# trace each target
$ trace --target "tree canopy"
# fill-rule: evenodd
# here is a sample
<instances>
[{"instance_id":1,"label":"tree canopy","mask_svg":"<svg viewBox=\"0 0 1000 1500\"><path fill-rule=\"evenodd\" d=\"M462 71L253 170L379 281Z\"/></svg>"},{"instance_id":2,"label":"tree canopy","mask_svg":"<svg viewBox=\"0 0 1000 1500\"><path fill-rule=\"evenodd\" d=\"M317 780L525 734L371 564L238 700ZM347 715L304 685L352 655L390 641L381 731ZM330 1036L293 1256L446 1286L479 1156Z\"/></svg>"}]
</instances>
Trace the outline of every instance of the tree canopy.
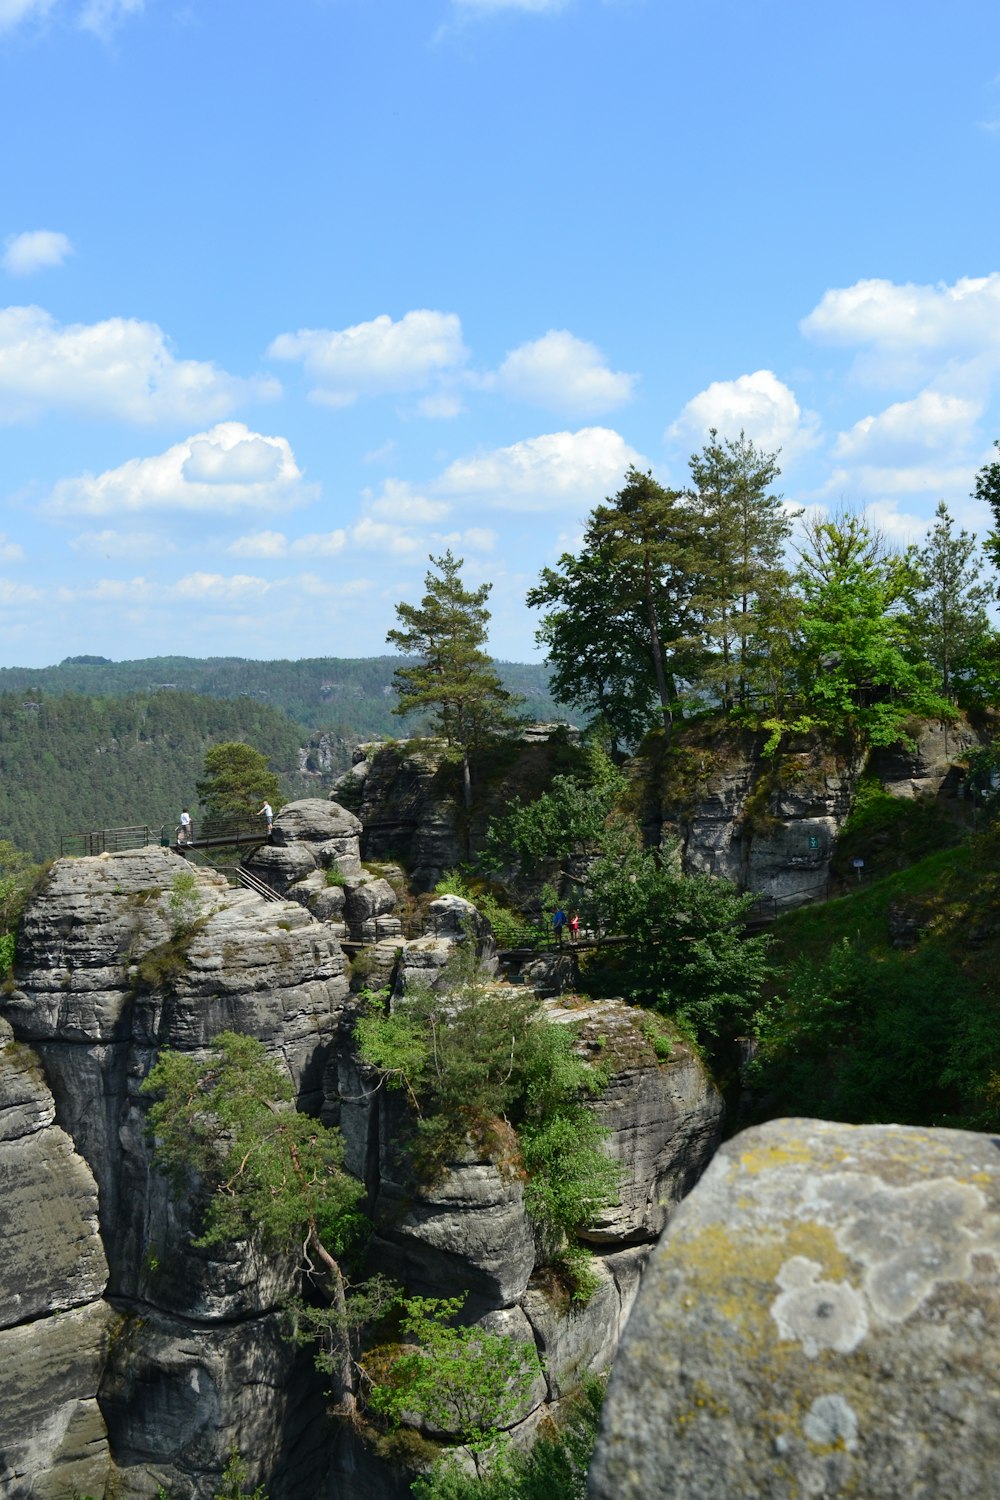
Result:
<instances>
[{"instance_id":1,"label":"tree canopy","mask_svg":"<svg viewBox=\"0 0 1000 1500\"><path fill-rule=\"evenodd\" d=\"M279 778L270 770L267 757L250 745L242 742L226 742L212 747L206 752L203 778L196 784L200 805L210 817L220 819L244 818L254 813L265 801L277 808L281 802Z\"/></svg>"},{"instance_id":2,"label":"tree canopy","mask_svg":"<svg viewBox=\"0 0 1000 1500\"><path fill-rule=\"evenodd\" d=\"M464 587L460 574L465 560L454 557L450 549L442 557L431 557L432 570L425 575L425 593L419 605L402 602L395 606L399 627L389 630L386 640L405 655L420 658L411 665L397 667L393 680L399 699L394 711L402 715L419 710L427 712L435 729L449 742L466 750L478 746L485 735L510 723L514 697L504 686L485 647L490 615L486 605L492 586L488 583L471 590Z\"/></svg>"}]
</instances>

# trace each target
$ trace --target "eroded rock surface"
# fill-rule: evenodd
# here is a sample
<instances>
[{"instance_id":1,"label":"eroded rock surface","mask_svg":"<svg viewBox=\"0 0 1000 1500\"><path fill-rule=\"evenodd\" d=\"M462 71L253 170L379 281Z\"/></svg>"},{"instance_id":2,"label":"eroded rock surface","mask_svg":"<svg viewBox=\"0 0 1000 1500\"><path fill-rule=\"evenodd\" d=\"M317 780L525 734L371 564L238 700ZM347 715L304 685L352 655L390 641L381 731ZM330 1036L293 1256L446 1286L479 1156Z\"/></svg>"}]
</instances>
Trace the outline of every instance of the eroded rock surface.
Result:
<instances>
[{"instance_id":1,"label":"eroded rock surface","mask_svg":"<svg viewBox=\"0 0 1000 1500\"><path fill-rule=\"evenodd\" d=\"M97 1183L67 1134L55 1124L55 1107L37 1058L27 1046L15 1042L7 1022L0 1021L0 1373L0 1491L8 1500L52 1500L70 1493L102 1492L111 1466L107 1430L96 1399L113 1315L103 1297L109 1272L99 1231Z\"/></svg>"},{"instance_id":2,"label":"eroded rock surface","mask_svg":"<svg viewBox=\"0 0 1000 1500\"><path fill-rule=\"evenodd\" d=\"M788 1120L749 1130L727 1143L674 1216L651 1259L615 1364L590 1481L590 1500L787 1500L804 1495L877 1497L882 1500L992 1495L1000 1465L1000 1143L993 1137L955 1131Z\"/></svg>"},{"instance_id":3,"label":"eroded rock surface","mask_svg":"<svg viewBox=\"0 0 1000 1500\"><path fill-rule=\"evenodd\" d=\"M188 867L172 852L154 848L58 863L23 918L18 955L18 988L0 1006L17 1037L35 1050L55 1096L62 1153L77 1162L75 1179L90 1181L90 1208L77 1235L77 1258L90 1294L98 1276L129 1339L109 1340L110 1361L89 1345L87 1373L76 1384L98 1396L127 1493L152 1497L161 1483L180 1500L212 1492L254 1387L270 1393L254 1415L252 1460L259 1473L274 1473L294 1411L321 1394L295 1350L277 1335L278 1303L296 1283L292 1264L259 1262L242 1247L202 1250L191 1244L194 1208L154 1171L139 1088L161 1047L199 1052L222 1029L236 1029L258 1037L286 1072L303 1106L319 1107L323 1073L348 993L345 961L335 935L294 902L272 903L230 887L215 873ZM61 1233L25 1272L21 1303L44 1306L59 1266L46 1270L48 1256L72 1258L70 1224L81 1219L65 1180L44 1209ZM2 1120L22 1117L41 1107L8 1079ZM55 1420L50 1404L59 1397L39 1378L38 1430ZM95 1319L109 1321L113 1309L103 1302ZM70 1428L77 1449L83 1440L76 1424Z\"/></svg>"}]
</instances>

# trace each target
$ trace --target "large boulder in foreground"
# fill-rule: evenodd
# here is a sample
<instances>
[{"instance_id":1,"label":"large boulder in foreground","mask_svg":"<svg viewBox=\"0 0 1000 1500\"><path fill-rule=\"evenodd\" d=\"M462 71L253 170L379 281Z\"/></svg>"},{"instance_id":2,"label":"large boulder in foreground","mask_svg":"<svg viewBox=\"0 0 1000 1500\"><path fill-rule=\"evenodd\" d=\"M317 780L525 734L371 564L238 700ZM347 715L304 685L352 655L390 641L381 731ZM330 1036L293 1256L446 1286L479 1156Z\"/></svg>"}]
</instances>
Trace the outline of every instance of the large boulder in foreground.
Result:
<instances>
[{"instance_id":1,"label":"large boulder in foreground","mask_svg":"<svg viewBox=\"0 0 1000 1500\"><path fill-rule=\"evenodd\" d=\"M794 1496L859 1496L890 1500L952 1500L997 1494L1000 1447L1000 1141L990 1136L944 1130L786 1120L744 1132L726 1144L673 1218L651 1259L615 1365L590 1478L591 1500L790 1500Z\"/></svg>"}]
</instances>

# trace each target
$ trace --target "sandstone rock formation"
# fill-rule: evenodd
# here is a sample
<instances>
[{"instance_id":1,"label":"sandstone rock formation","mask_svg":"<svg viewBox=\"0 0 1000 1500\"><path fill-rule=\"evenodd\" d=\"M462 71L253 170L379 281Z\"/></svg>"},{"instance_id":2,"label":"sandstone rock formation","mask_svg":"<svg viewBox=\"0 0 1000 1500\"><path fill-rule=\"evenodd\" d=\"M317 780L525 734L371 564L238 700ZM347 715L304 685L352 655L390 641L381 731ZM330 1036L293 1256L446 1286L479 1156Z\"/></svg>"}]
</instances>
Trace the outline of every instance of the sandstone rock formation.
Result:
<instances>
[{"instance_id":1,"label":"sandstone rock formation","mask_svg":"<svg viewBox=\"0 0 1000 1500\"><path fill-rule=\"evenodd\" d=\"M0 1471L12 1500L102 1491L109 1464L129 1499L152 1500L161 1484L177 1500L207 1500L233 1446L239 1447L274 1500L330 1491L345 1500L390 1493L391 1480L329 1426L323 1389L309 1356L282 1338L279 1306L297 1280L293 1263L261 1259L242 1246L196 1247L196 1204L171 1191L152 1163L140 1085L162 1047L197 1052L228 1027L256 1035L288 1074L300 1105L342 1125L349 1164L366 1185L376 1229L375 1259L420 1291L440 1296L468 1291L474 1316L539 1344L547 1372L520 1416L525 1431L586 1372L608 1366L656 1232L715 1146L721 1117L720 1097L688 1051L659 1059L643 1033L641 1014L609 1001L592 1011L559 1005L553 1016L582 1024L585 1047L609 1047L610 1083L594 1105L610 1128L609 1148L626 1166L621 1206L594 1228L598 1290L586 1308L566 1313L536 1275L534 1240L518 1175L469 1149L432 1185L414 1180L401 1096L376 1090L353 1052L348 972L340 942L345 919L362 929L389 899L379 878L345 873L331 921L319 921L299 900L269 902L159 848L58 862L21 922L15 989L0 996L0 1010L17 1040L0 1044L0 1216L5 1215L0 1292L10 1326L0 1328ZM356 857L356 821L333 803L309 799L284 810L276 851L291 858L294 887ZM488 928L461 898L445 897L429 906L430 936L411 943L392 937L364 949L400 985L436 974L457 941L488 947Z\"/></svg>"},{"instance_id":2,"label":"sandstone rock formation","mask_svg":"<svg viewBox=\"0 0 1000 1500\"><path fill-rule=\"evenodd\" d=\"M108 1268L98 1228L97 1187L92 1174L74 1148L71 1138L55 1124L55 1106L33 1052L15 1041L9 1025L0 1020L0 1399L0 1491L7 1500L55 1500L70 1493L102 1492L111 1467L107 1430L96 1398L114 1317L104 1297Z\"/></svg>"},{"instance_id":3,"label":"sandstone rock formation","mask_svg":"<svg viewBox=\"0 0 1000 1500\"><path fill-rule=\"evenodd\" d=\"M798 1495L863 1496L889 1500L995 1494L1000 1458L1000 1158L994 1138L949 1130L848 1126L788 1119L745 1132L727 1143L670 1223L650 1262L615 1365L590 1478L590 1500L788 1500Z\"/></svg>"},{"instance_id":4,"label":"sandstone rock formation","mask_svg":"<svg viewBox=\"0 0 1000 1500\"><path fill-rule=\"evenodd\" d=\"M175 1197L151 1166L139 1087L160 1046L198 1050L223 1028L244 1030L262 1039L291 1078L302 1105L319 1107L324 1067L348 992L344 958L335 937L296 903L269 903L247 892L231 891L221 877L198 869L191 893L178 889L176 876L189 871L170 851L150 849L89 859L59 861L23 919L18 954L18 987L1 1005L20 1043L31 1043L56 1098L56 1116L99 1187L99 1227L117 1333L104 1364L89 1348L114 1459L129 1495L152 1496L161 1482L179 1500L207 1493L245 1427L253 1430L254 1462L273 1471L301 1407L323 1408L309 1365L279 1335L278 1302L292 1283L290 1266L259 1266L242 1251L201 1251L191 1245L191 1205ZM258 1403L254 1390L272 1393ZM111 1310L102 1304L98 1324Z\"/></svg>"}]
</instances>

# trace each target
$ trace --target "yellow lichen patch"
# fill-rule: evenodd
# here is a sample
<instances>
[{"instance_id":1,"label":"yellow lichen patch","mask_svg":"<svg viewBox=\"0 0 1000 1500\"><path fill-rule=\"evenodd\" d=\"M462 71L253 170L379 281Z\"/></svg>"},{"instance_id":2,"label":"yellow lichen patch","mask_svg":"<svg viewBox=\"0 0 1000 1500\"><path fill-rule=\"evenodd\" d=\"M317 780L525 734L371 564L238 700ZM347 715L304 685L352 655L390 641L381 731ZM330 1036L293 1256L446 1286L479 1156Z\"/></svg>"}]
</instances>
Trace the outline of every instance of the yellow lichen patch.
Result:
<instances>
[{"instance_id":1,"label":"yellow lichen patch","mask_svg":"<svg viewBox=\"0 0 1000 1500\"><path fill-rule=\"evenodd\" d=\"M743 1171L752 1175L790 1165L803 1165L815 1162L816 1156L815 1150L803 1140L790 1139L780 1143L771 1143L751 1148L742 1152L739 1158L739 1164Z\"/></svg>"},{"instance_id":2,"label":"yellow lichen patch","mask_svg":"<svg viewBox=\"0 0 1000 1500\"><path fill-rule=\"evenodd\" d=\"M815 1222L792 1222L766 1234L759 1232L750 1237L717 1224L674 1239L671 1249L671 1261L683 1270L685 1302L688 1298L710 1305L727 1337L740 1336L757 1350L775 1343L775 1327L770 1315L771 1292L784 1263L798 1255L818 1265L827 1280L848 1280L851 1264L839 1247L830 1229Z\"/></svg>"}]
</instances>

